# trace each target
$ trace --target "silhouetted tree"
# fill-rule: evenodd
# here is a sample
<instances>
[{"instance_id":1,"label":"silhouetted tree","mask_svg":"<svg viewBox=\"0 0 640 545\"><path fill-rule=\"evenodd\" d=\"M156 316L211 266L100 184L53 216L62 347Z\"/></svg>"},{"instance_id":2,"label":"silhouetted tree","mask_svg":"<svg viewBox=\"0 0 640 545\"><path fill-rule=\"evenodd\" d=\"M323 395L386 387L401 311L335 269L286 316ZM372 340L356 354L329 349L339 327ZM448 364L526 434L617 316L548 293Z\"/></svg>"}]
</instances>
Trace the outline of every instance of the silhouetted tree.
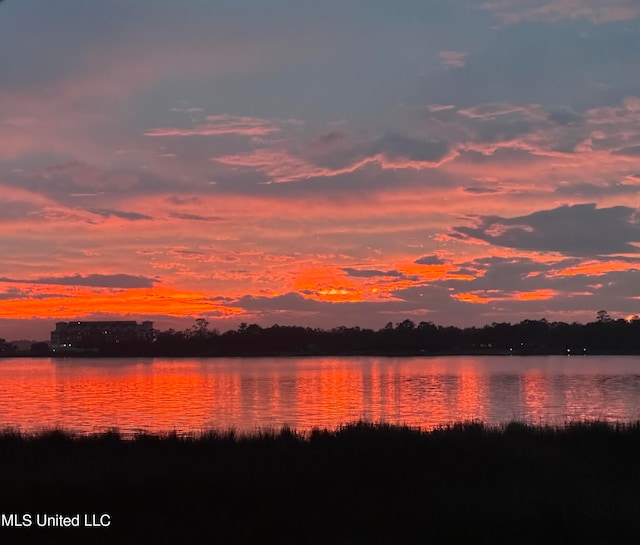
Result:
<instances>
[{"instance_id":1,"label":"silhouetted tree","mask_svg":"<svg viewBox=\"0 0 640 545\"><path fill-rule=\"evenodd\" d=\"M31 344L30 350L33 355L40 356L45 356L49 354L50 350L49 344L46 342L36 342Z\"/></svg>"},{"instance_id":2,"label":"silhouetted tree","mask_svg":"<svg viewBox=\"0 0 640 545\"><path fill-rule=\"evenodd\" d=\"M208 328L209 322L204 318L197 318L196 323L193 327L194 334L201 336L206 336L208 332Z\"/></svg>"}]
</instances>

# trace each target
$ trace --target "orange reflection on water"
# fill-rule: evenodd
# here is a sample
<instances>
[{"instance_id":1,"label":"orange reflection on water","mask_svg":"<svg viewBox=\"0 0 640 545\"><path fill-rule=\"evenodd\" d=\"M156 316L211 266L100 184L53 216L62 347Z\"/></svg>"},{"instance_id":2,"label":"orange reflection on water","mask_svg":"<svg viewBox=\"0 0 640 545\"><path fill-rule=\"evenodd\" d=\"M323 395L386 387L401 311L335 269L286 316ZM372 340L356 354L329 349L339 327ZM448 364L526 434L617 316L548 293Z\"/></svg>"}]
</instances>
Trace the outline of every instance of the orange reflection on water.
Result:
<instances>
[{"instance_id":1,"label":"orange reflection on water","mask_svg":"<svg viewBox=\"0 0 640 545\"><path fill-rule=\"evenodd\" d=\"M80 411L87 416L87 425L90 421L94 429L117 427L124 431L151 430L201 430L216 424L225 427L234 420L234 416L231 410L213 410L225 405L216 401L217 396L227 400L237 398L237 377L223 370L214 375L198 372L198 363L191 361L176 361L165 363L155 363L150 360L128 365L109 365L98 359L94 365L72 361L55 364L56 387L60 393L57 405L61 425L65 425L70 410ZM211 417L216 414L216 421Z\"/></svg>"},{"instance_id":2,"label":"orange reflection on water","mask_svg":"<svg viewBox=\"0 0 640 545\"><path fill-rule=\"evenodd\" d=\"M452 400L450 399L451 387L447 388L447 382L441 379L440 375L432 372L426 379L426 385L427 397L424 404L428 412L428 419L422 416L417 410L409 424L419 426L430 428L437 426L448 421L448 407Z\"/></svg>"},{"instance_id":3,"label":"orange reflection on water","mask_svg":"<svg viewBox=\"0 0 640 545\"><path fill-rule=\"evenodd\" d=\"M528 421L535 423L544 421L548 416L549 410L547 409L550 399L550 385L548 380L548 376L539 369L530 369L524 373L522 380L523 390L523 402L526 416Z\"/></svg>"},{"instance_id":4,"label":"orange reflection on water","mask_svg":"<svg viewBox=\"0 0 640 545\"><path fill-rule=\"evenodd\" d=\"M182 432L235 428L245 433L288 424L303 432L317 426L332 428L361 419L389 422L429 428L458 421L481 420L493 425L522 417L534 423L562 423L568 419L634 420L640 417L640 364L636 358L563 357L536 358L462 357L419 358L239 358L185 359L0 359L0 428L11 426L29 430L57 427L88 433L116 427L126 433L144 430L152 432L176 430Z\"/></svg>"},{"instance_id":5,"label":"orange reflection on water","mask_svg":"<svg viewBox=\"0 0 640 545\"><path fill-rule=\"evenodd\" d=\"M484 377L473 362L465 361L461 365L459 373L460 381L458 392L457 405L462 420L486 420L486 386L484 382Z\"/></svg>"},{"instance_id":6,"label":"orange reflection on water","mask_svg":"<svg viewBox=\"0 0 640 545\"><path fill-rule=\"evenodd\" d=\"M361 370L348 364L344 359L328 359L310 360L314 365L299 370L296 374L296 386L295 393L296 405L303 408L303 417L299 419L299 424L304 428L316 426L325 426L332 427L336 425L348 423L363 417L363 383Z\"/></svg>"},{"instance_id":7,"label":"orange reflection on water","mask_svg":"<svg viewBox=\"0 0 640 545\"><path fill-rule=\"evenodd\" d=\"M400 392L397 381L397 372L393 366L385 365L385 362L378 359L371 359L362 370L363 393L362 398L362 417L368 421L378 422L385 421L393 421L398 412L398 407L401 403Z\"/></svg>"},{"instance_id":8,"label":"orange reflection on water","mask_svg":"<svg viewBox=\"0 0 640 545\"><path fill-rule=\"evenodd\" d=\"M425 427L430 428L449 421L447 405L452 383L456 381L438 358L419 360L416 366L416 360L400 359L386 362L385 382L389 385L387 390L380 389L379 405L386 409L377 420L416 427Z\"/></svg>"},{"instance_id":9,"label":"orange reflection on water","mask_svg":"<svg viewBox=\"0 0 640 545\"><path fill-rule=\"evenodd\" d=\"M607 401L604 396L604 391L593 387L594 380L599 381L598 376L580 375L570 377L570 387L564 389L564 398L568 419L572 421L579 421L592 419L601 420L607 420L606 412L609 408Z\"/></svg>"}]
</instances>

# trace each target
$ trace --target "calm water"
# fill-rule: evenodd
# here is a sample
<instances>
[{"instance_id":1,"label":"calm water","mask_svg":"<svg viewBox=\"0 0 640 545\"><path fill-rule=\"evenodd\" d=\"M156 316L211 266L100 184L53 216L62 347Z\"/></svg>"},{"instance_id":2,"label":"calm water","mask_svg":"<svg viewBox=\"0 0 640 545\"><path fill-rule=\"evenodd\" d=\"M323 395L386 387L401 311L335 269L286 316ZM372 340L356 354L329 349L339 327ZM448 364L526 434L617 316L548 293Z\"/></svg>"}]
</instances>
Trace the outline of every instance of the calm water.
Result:
<instances>
[{"instance_id":1,"label":"calm water","mask_svg":"<svg viewBox=\"0 0 640 545\"><path fill-rule=\"evenodd\" d=\"M194 359L0 359L0 426L32 430L60 426L77 432L94 432L116 427L123 432L176 430L183 432L212 428L248 431L287 424L305 431L315 426L332 427L359 419L405 423L428 428L448 422L478 419L494 425L516 419L536 423L561 424L570 420L593 419L625 421L640 419L640 357L555 356L549 357L458 357L384 358L369 357Z\"/></svg>"}]
</instances>

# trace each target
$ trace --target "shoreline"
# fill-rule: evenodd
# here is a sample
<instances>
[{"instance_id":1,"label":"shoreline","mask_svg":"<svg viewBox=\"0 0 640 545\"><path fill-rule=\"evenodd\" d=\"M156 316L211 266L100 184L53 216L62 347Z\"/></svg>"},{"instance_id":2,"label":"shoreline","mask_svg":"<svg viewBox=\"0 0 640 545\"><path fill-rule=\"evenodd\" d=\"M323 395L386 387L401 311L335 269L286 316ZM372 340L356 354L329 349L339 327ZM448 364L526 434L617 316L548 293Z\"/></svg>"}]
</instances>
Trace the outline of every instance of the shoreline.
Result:
<instances>
[{"instance_id":1,"label":"shoreline","mask_svg":"<svg viewBox=\"0 0 640 545\"><path fill-rule=\"evenodd\" d=\"M640 441L640 418L626 421L611 421L598 419L568 420L561 424L534 423L515 419L498 424L491 424L475 419L443 423L430 428L414 425L381 421L357 420L331 427L315 426L307 430L297 428L288 424L258 428L252 431L241 431L234 427L222 428L206 428L200 431L191 431L181 432L174 430L151 432L143 430L136 432L122 432L116 427L97 432L83 433L60 427L43 428L38 430L26 430L10 426L0 427L0 446L5 440L40 441L55 438L66 442L107 440L112 441L144 440L198 442L224 440L240 441L269 440L280 437L293 437L297 440L308 442L311 437L316 437L320 435L338 437L351 432L381 434L390 433L397 434L401 433L418 437L426 437L443 434L476 433L480 432L489 436L497 436L511 434L516 430L520 433L528 433L538 436L545 434L557 436L577 431L586 432L594 431L616 434L637 433Z\"/></svg>"},{"instance_id":2,"label":"shoreline","mask_svg":"<svg viewBox=\"0 0 640 545\"><path fill-rule=\"evenodd\" d=\"M99 353L94 351L80 352L53 352L45 354L17 353L0 355L0 359L25 358L62 359L85 358L107 358L112 359L133 358L206 358L211 359L234 358L300 358L323 357L393 357L402 358L425 357L468 356L517 356L521 357L558 356L578 357L589 356L640 356L640 351L592 351L567 353L566 351L527 351L519 350L507 351L503 350L487 351L454 350L442 351L422 351L384 351L332 352L320 353L298 352L250 353L239 352L224 354L198 353L148 353L142 352L120 353Z\"/></svg>"}]
</instances>

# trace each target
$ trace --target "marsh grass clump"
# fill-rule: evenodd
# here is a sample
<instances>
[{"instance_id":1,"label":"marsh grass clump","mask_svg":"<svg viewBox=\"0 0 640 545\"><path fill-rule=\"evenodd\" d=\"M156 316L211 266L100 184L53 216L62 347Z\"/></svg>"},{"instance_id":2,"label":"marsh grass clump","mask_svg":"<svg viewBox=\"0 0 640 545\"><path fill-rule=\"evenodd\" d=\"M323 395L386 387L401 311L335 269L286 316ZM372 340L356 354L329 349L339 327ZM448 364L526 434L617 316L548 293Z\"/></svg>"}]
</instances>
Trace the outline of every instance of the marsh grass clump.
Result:
<instances>
[{"instance_id":1,"label":"marsh grass clump","mask_svg":"<svg viewBox=\"0 0 640 545\"><path fill-rule=\"evenodd\" d=\"M408 426L360 421L331 430L317 428L305 433L289 428L259 430L251 434L210 430L197 434L123 434L114 430L92 435L73 434L62 430L31 434L13 430L0 431L0 512L109 512L114 522L109 530L91 534L91 543L173 543L178 542L277 543L517 543L635 544L640 533L640 471L636 466L640 447L640 423L572 422L560 427L538 426L515 422L493 428L477 421L444 425L430 431ZM87 542L82 533L48 533L43 543Z\"/></svg>"}]
</instances>

